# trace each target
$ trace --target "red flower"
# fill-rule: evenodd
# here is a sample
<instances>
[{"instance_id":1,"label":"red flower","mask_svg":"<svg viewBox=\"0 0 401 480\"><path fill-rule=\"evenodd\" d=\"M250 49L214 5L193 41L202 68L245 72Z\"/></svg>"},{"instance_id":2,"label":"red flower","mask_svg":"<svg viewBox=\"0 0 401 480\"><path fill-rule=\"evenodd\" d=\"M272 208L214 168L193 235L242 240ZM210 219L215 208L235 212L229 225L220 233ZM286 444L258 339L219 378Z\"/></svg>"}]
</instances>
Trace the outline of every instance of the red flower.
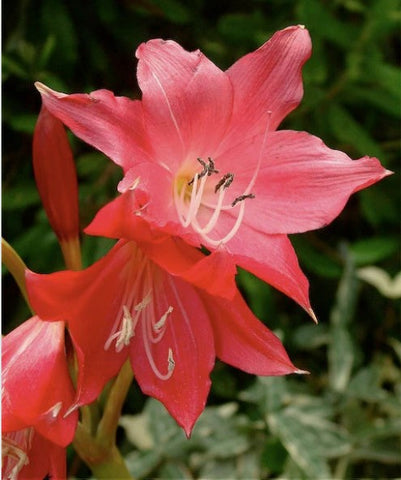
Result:
<instances>
[{"instance_id":1,"label":"red flower","mask_svg":"<svg viewBox=\"0 0 401 480\"><path fill-rule=\"evenodd\" d=\"M35 316L25 322L2 339L2 417L3 455L3 474L14 471L10 478L17 478L17 473L27 464L30 473L36 472L37 478L53 471L60 472L64 464L61 459L65 453L64 447L72 441L78 418L77 411L65 416L73 401L75 393L69 375L64 346L64 322L45 322ZM38 458L34 457L42 448L49 451L49 463L46 467L41 454ZM57 472L57 478L61 478Z\"/></svg>"},{"instance_id":2,"label":"red flower","mask_svg":"<svg viewBox=\"0 0 401 480\"><path fill-rule=\"evenodd\" d=\"M39 275L28 272L27 279L28 291L33 305L43 318L66 319L76 349L79 367L75 407L91 402L99 395L105 383L116 374L129 355L134 373L143 392L160 400L188 434L204 408L210 385L209 375L216 357L247 372L262 375L280 375L300 372L291 363L280 341L252 315L233 283L232 263L217 263L225 257L206 256L181 241L168 238L148 250L140 248L133 242L121 241L102 259L82 272L60 272L48 275ZM225 288L231 299L220 296L215 292L224 293Z\"/></svg>"},{"instance_id":3,"label":"red flower","mask_svg":"<svg viewBox=\"0 0 401 480\"><path fill-rule=\"evenodd\" d=\"M188 52L172 41L152 40L138 47L138 81L143 93L142 101L119 97L104 89L88 94L65 95L38 84L45 106L78 136L103 152L124 169L125 176L119 187L122 196L102 210L86 232L120 238L128 231L135 240L137 217L145 219L155 228L181 237L196 246L203 245L210 250L224 246L238 265L254 273L295 300L311 313L308 295L308 282L299 267L296 256L287 235L321 227L329 223L340 213L351 194L376 182L390 173L383 168L377 159L366 157L353 161L344 153L330 149L319 139L304 132L275 131L285 116L299 104L303 94L301 68L312 52L308 31L303 26L294 26L278 32L258 50L243 57L224 73L198 51Z\"/></svg>"},{"instance_id":4,"label":"red flower","mask_svg":"<svg viewBox=\"0 0 401 480\"><path fill-rule=\"evenodd\" d=\"M2 435L2 476L3 480L32 479L42 480L46 478L53 480L62 480L66 479L66 455L65 448L58 445L52 442L35 431L33 427L28 427L19 431L9 432Z\"/></svg>"}]
</instances>

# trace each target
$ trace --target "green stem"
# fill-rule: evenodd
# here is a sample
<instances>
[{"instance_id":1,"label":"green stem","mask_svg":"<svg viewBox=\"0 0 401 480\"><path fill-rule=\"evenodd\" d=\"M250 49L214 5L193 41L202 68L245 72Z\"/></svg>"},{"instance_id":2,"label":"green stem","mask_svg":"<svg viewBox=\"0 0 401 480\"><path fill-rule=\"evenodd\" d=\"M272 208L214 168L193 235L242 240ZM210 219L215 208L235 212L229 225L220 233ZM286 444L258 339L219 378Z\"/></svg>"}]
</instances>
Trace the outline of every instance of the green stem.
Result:
<instances>
[{"instance_id":1,"label":"green stem","mask_svg":"<svg viewBox=\"0 0 401 480\"><path fill-rule=\"evenodd\" d=\"M102 446L95 440L82 424L78 424L73 443L74 448L83 461L88 465L96 479L122 479L133 480L117 447L114 444L111 448Z\"/></svg>"},{"instance_id":2,"label":"green stem","mask_svg":"<svg viewBox=\"0 0 401 480\"><path fill-rule=\"evenodd\" d=\"M82 270L81 250L79 236L71 238L59 240L59 242L67 269L72 270Z\"/></svg>"},{"instance_id":3,"label":"green stem","mask_svg":"<svg viewBox=\"0 0 401 480\"><path fill-rule=\"evenodd\" d=\"M2 261L12 275L16 282L28 306L32 313L32 309L29 303L26 287L25 276L25 272L27 268L25 264L21 258L8 242L2 238Z\"/></svg>"},{"instance_id":4,"label":"green stem","mask_svg":"<svg viewBox=\"0 0 401 480\"><path fill-rule=\"evenodd\" d=\"M97 427L95 437L93 436L92 429L91 411L83 412L82 420L86 423L79 423L74 438L73 445L77 453L92 471L93 475L98 479L128 479L133 480L115 443L118 424L124 402L133 377L133 373L128 359L121 369L118 375L110 389L103 411L102 417Z\"/></svg>"},{"instance_id":5,"label":"green stem","mask_svg":"<svg viewBox=\"0 0 401 480\"><path fill-rule=\"evenodd\" d=\"M124 403L129 388L133 378L133 373L128 359L121 369L111 388L104 408L102 417L98 425L96 438L100 445L108 446L115 443L115 438L122 407Z\"/></svg>"}]
</instances>

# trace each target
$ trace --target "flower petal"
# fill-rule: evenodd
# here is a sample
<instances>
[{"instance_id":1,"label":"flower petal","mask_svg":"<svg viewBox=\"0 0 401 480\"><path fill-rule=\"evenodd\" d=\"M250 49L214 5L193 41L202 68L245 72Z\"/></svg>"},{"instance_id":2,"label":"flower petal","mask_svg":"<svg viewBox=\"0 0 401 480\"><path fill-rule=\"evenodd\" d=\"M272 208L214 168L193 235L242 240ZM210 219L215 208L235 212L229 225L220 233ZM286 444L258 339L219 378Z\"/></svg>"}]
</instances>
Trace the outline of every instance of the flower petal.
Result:
<instances>
[{"instance_id":1,"label":"flower petal","mask_svg":"<svg viewBox=\"0 0 401 480\"><path fill-rule=\"evenodd\" d=\"M160 342L151 343L143 321L133 340L131 351L131 360L134 373L143 392L161 401L180 426L184 427L185 433L189 436L195 422L204 409L211 382L208 376L214 365L215 354L212 331L207 313L196 290L191 286L179 279L174 278L159 271L161 277L157 293L154 297L154 314L156 318L161 318L171 306L172 310L166 321L166 328L163 338ZM171 378L161 379L160 375L167 375L171 369Z\"/></svg>"},{"instance_id":2,"label":"flower petal","mask_svg":"<svg viewBox=\"0 0 401 480\"><path fill-rule=\"evenodd\" d=\"M311 53L311 40L308 32L303 26L293 26L275 33L272 38L257 50L241 58L232 66L226 72L232 82L234 90L234 99L232 123L229 133L225 139L224 144L219 150L220 152L234 144L240 139L251 137L257 134L263 133L266 129L275 130L285 116L299 104L303 95L301 68Z\"/></svg>"},{"instance_id":3,"label":"flower petal","mask_svg":"<svg viewBox=\"0 0 401 480\"><path fill-rule=\"evenodd\" d=\"M259 231L254 230L246 225L242 224L238 234L226 244L228 252L232 254L237 265L247 270L260 278L297 302L313 317L313 313L311 309L308 292L309 288L309 283L299 266L296 254L288 238L284 235L272 235L264 234Z\"/></svg>"},{"instance_id":4,"label":"flower petal","mask_svg":"<svg viewBox=\"0 0 401 480\"><path fill-rule=\"evenodd\" d=\"M376 158L364 157L358 160L351 160L345 153L330 149L318 138L304 132L286 131L279 131L269 134L262 166L252 192L256 198L247 204L246 222L256 229L270 233L295 233L307 231L325 226L340 214L351 194L369 186L392 173L382 167Z\"/></svg>"},{"instance_id":5,"label":"flower petal","mask_svg":"<svg viewBox=\"0 0 401 480\"><path fill-rule=\"evenodd\" d=\"M124 169L128 170L135 162L149 160L152 149L144 131L142 106L140 101L131 100L125 97L115 97L112 92L105 90L97 90L89 94L78 94L68 95L57 92L42 84L37 81L36 86L41 93L43 103L49 111L71 129L73 133L83 140L101 151Z\"/></svg>"},{"instance_id":6,"label":"flower petal","mask_svg":"<svg viewBox=\"0 0 401 480\"><path fill-rule=\"evenodd\" d=\"M236 271L235 265L231 257L224 249L220 249L207 256L205 256L195 248L189 245L179 238L167 235L167 233L179 233L179 227L172 223L172 228L166 227L167 232L152 229L153 225L148 225L141 217L148 218L145 210L140 217L134 213L137 209L133 192L126 192L100 210L94 220L85 231L90 234L108 236L115 238L122 238L136 241L149 258L172 275L180 277L195 286L215 295L231 298L236 290L234 278ZM159 217L156 217L154 223L158 223ZM148 219L151 223L153 218Z\"/></svg>"},{"instance_id":7,"label":"flower petal","mask_svg":"<svg viewBox=\"0 0 401 480\"><path fill-rule=\"evenodd\" d=\"M50 478L56 480L64 480L67 474L66 467L66 450L42 436L31 428L27 428L23 430L11 432L2 435L2 479L41 479ZM26 460L25 465L21 463Z\"/></svg>"},{"instance_id":8,"label":"flower petal","mask_svg":"<svg viewBox=\"0 0 401 480\"><path fill-rule=\"evenodd\" d=\"M232 104L232 88L228 77L199 51L188 52L175 42L156 39L140 45L136 54L139 59L137 77L143 96L142 102L144 110L146 129L149 133L149 137L153 139L157 158L174 171L184 158L193 159L210 156L221 140L230 119Z\"/></svg>"},{"instance_id":9,"label":"flower petal","mask_svg":"<svg viewBox=\"0 0 401 480\"><path fill-rule=\"evenodd\" d=\"M27 278L28 292L34 308L46 319L63 318L68 324L70 334L76 350L79 368L76 397L74 403L74 407L89 403L96 399L109 379L115 376L129 354L125 348L119 353L113 348L106 349L106 342L110 335L116 320L120 316L122 300L130 271L127 271L132 263L132 250L128 244L119 243L107 255L87 269L77 272L67 271L46 275L39 275L28 271Z\"/></svg>"},{"instance_id":10,"label":"flower petal","mask_svg":"<svg viewBox=\"0 0 401 480\"><path fill-rule=\"evenodd\" d=\"M232 301L221 300L217 301L209 301L205 298L205 303L210 315L215 341L216 355L223 361L248 373L259 375L283 375L291 373L301 373L290 360L280 340L261 322L251 312L239 293Z\"/></svg>"},{"instance_id":11,"label":"flower petal","mask_svg":"<svg viewBox=\"0 0 401 480\"><path fill-rule=\"evenodd\" d=\"M2 405L3 431L9 431L20 430L24 426L34 426L36 430L50 440L64 447L72 441L78 418L76 412L63 418L74 398L74 391L68 370L64 344L64 322L46 322L35 316L25 322L2 339Z\"/></svg>"}]
</instances>

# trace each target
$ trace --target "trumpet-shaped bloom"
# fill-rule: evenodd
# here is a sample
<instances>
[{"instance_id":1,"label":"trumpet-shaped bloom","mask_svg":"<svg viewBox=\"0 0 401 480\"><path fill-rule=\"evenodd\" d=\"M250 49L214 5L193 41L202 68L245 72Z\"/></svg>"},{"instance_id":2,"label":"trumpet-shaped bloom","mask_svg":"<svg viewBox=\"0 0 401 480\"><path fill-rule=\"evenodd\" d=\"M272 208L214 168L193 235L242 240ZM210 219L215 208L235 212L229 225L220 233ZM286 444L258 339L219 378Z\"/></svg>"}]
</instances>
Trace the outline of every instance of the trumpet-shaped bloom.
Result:
<instances>
[{"instance_id":1,"label":"trumpet-shaped bloom","mask_svg":"<svg viewBox=\"0 0 401 480\"><path fill-rule=\"evenodd\" d=\"M66 415L74 399L75 393L69 376L64 343L64 321L46 322L35 316L25 322L2 339L2 425L3 447L3 478L18 478L18 472L25 472L23 478L42 478L47 474L53 474L54 478L62 478L60 474L65 468L65 446L72 442L78 418L77 412ZM46 451L48 461L43 459ZM31 476L35 472L36 476L28 477L27 471Z\"/></svg>"},{"instance_id":2,"label":"trumpet-shaped bloom","mask_svg":"<svg viewBox=\"0 0 401 480\"><path fill-rule=\"evenodd\" d=\"M76 349L79 368L76 399L72 408L91 402L99 395L105 383L118 372L128 356L136 378L143 392L160 400L188 434L204 408L210 385L209 375L216 357L247 372L263 375L279 375L301 372L293 366L278 338L253 316L235 287L230 299L215 294L226 281L224 277L232 280L233 275L229 268L220 268L201 253L177 239L167 239L159 243L157 249L146 251L133 242L120 241L106 256L85 270L78 272L67 271L46 275L27 273L28 292L33 305L43 318L66 319ZM156 252L163 252L170 259L164 262Z\"/></svg>"},{"instance_id":3,"label":"trumpet-shaped bloom","mask_svg":"<svg viewBox=\"0 0 401 480\"><path fill-rule=\"evenodd\" d=\"M308 31L300 25L281 30L257 50L241 58L224 73L199 51L187 52L174 41L152 40L137 48L138 66L137 77L142 93L142 101L114 96L110 91L100 90L89 94L64 95L38 84L45 106L78 136L103 152L124 169L124 177L119 186L121 196L102 210L88 229L88 233L121 238L127 230L133 239L139 217L146 220L156 230L180 236L195 246L203 245L211 251L224 248L238 265L250 271L291 297L309 311L308 283L300 268L287 234L302 232L327 225L340 213L351 194L376 182L390 173L383 168L377 159L366 157L353 161L344 153L330 149L319 139L304 132L276 131L283 118L299 104L303 94L301 68L312 52Z\"/></svg>"},{"instance_id":4,"label":"trumpet-shaped bloom","mask_svg":"<svg viewBox=\"0 0 401 480\"><path fill-rule=\"evenodd\" d=\"M66 479L66 455L65 448L58 445L52 442L38 433L33 427L28 427L21 430L13 432L9 432L2 435L2 477L4 480L35 479L41 480L47 478L54 480L62 480Z\"/></svg>"}]
</instances>

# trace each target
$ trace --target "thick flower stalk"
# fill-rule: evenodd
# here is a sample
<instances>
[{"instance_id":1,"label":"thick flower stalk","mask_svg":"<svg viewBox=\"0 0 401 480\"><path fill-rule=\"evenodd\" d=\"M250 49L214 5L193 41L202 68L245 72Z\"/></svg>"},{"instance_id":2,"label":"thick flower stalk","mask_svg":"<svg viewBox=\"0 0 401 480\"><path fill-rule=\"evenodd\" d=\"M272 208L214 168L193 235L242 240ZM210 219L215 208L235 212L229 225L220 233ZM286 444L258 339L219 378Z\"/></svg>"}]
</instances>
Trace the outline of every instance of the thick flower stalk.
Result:
<instances>
[{"instance_id":1,"label":"thick flower stalk","mask_svg":"<svg viewBox=\"0 0 401 480\"><path fill-rule=\"evenodd\" d=\"M13 480L17 478L44 478L47 474L56 479L66 478L65 458L65 447L72 441L78 421L77 411L69 412L75 394L69 374L64 343L64 333L65 325L63 321L46 322L35 316L25 322L2 339L2 437L3 441L2 454L2 473L4 478Z\"/></svg>"},{"instance_id":2,"label":"thick flower stalk","mask_svg":"<svg viewBox=\"0 0 401 480\"><path fill-rule=\"evenodd\" d=\"M36 183L43 205L52 228L57 236L68 268L79 269L81 265L79 238L79 220L77 176L73 156L63 124L47 110L45 106L42 106L34 132L33 145L33 165Z\"/></svg>"},{"instance_id":3,"label":"thick flower stalk","mask_svg":"<svg viewBox=\"0 0 401 480\"><path fill-rule=\"evenodd\" d=\"M45 319L66 319L76 349L79 371L77 382L77 395L71 410L96 399L107 381L117 373L128 357L136 378L143 392L160 400L188 435L205 405L210 386L209 375L213 367L216 356L225 362L250 373L262 375L279 375L302 372L291 363L279 339L252 315L234 285L232 263L223 264L224 257L212 255L207 257L179 239L168 238L160 241L154 250L148 242L142 247L131 241L121 241L101 260L81 272L59 272L49 275L27 274L28 293L35 309Z\"/></svg>"},{"instance_id":4,"label":"thick flower stalk","mask_svg":"<svg viewBox=\"0 0 401 480\"><path fill-rule=\"evenodd\" d=\"M124 170L124 177L119 186L120 196L101 211L87 230L88 233L119 238L136 238L137 223L145 219L155 231L179 236L194 246L204 245L209 251L225 250L236 264L255 274L292 298L313 315L308 297L308 283L298 264L297 258L287 235L327 226L341 211L350 195L390 174L375 158L364 157L353 161L344 153L329 148L319 139L307 133L275 129L300 102L303 94L301 68L311 53L311 40L304 26L293 26L278 32L256 51L244 56L224 73L199 51L187 52L174 41L152 40L139 46L137 75L142 94L142 101L115 96L108 90L99 90L87 95L58 93L41 84L37 84L45 106L80 138L102 151Z\"/></svg>"}]
</instances>

